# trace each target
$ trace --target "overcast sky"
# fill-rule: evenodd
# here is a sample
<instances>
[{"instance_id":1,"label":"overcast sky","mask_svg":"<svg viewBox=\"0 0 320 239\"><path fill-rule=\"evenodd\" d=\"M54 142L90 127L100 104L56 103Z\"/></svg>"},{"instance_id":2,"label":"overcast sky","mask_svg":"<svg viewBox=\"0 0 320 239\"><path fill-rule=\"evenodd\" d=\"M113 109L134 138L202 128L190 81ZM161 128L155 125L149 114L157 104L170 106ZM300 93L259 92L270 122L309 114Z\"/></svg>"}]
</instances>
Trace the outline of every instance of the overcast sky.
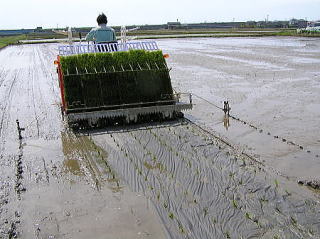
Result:
<instances>
[{"instance_id":1,"label":"overcast sky","mask_svg":"<svg viewBox=\"0 0 320 239\"><path fill-rule=\"evenodd\" d=\"M320 20L320 0L210 0L115 0L18 0L0 0L0 29L9 29L32 28L39 26L46 28L64 27L69 26L77 27L86 26L96 26L96 16L103 11L108 17L110 26L121 25L162 24L170 21L174 21L178 20L183 23L211 22L230 21L265 20L269 15L269 20L288 20L292 18L301 18L309 20Z\"/></svg>"}]
</instances>

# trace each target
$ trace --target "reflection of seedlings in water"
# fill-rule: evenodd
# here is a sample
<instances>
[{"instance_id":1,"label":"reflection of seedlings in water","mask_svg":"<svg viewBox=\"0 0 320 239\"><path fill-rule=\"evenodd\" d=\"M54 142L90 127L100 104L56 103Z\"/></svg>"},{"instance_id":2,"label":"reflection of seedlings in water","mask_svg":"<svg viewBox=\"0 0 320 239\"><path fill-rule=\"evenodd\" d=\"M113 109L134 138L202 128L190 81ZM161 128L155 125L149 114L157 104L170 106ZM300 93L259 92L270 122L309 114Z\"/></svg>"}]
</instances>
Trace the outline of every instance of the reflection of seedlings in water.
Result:
<instances>
[{"instance_id":1,"label":"reflection of seedlings in water","mask_svg":"<svg viewBox=\"0 0 320 239\"><path fill-rule=\"evenodd\" d=\"M212 218L212 223L215 224L217 223L217 219L213 217Z\"/></svg>"},{"instance_id":2,"label":"reflection of seedlings in water","mask_svg":"<svg viewBox=\"0 0 320 239\"><path fill-rule=\"evenodd\" d=\"M188 165L190 169L192 166L191 161L188 161Z\"/></svg>"},{"instance_id":3,"label":"reflection of seedlings in water","mask_svg":"<svg viewBox=\"0 0 320 239\"><path fill-rule=\"evenodd\" d=\"M277 205L275 209L278 213L282 214L280 213L282 213L279 207Z\"/></svg>"},{"instance_id":4,"label":"reflection of seedlings in water","mask_svg":"<svg viewBox=\"0 0 320 239\"><path fill-rule=\"evenodd\" d=\"M168 203L165 201L163 204L164 208L168 208Z\"/></svg>"},{"instance_id":5,"label":"reflection of seedlings in water","mask_svg":"<svg viewBox=\"0 0 320 239\"><path fill-rule=\"evenodd\" d=\"M157 199L159 202L160 198L160 193L157 193Z\"/></svg>"},{"instance_id":6,"label":"reflection of seedlings in water","mask_svg":"<svg viewBox=\"0 0 320 239\"><path fill-rule=\"evenodd\" d=\"M244 159L240 159L242 160L242 163L238 166L242 167L245 167L246 165L246 163Z\"/></svg>"},{"instance_id":7,"label":"reflection of seedlings in water","mask_svg":"<svg viewBox=\"0 0 320 239\"><path fill-rule=\"evenodd\" d=\"M197 200L195 199L192 201L196 204L197 204Z\"/></svg>"},{"instance_id":8,"label":"reflection of seedlings in water","mask_svg":"<svg viewBox=\"0 0 320 239\"><path fill-rule=\"evenodd\" d=\"M174 215L171 211L169 214L169 218L172 219L174 219Z\"/></svg>"},{"instance_id":9,"label":"reflection of seedlings in water","mask_svg":"<svg viewBox=\"0 0 320 239\"><path fill-rule=\"evenodd\" d=\"M180 233L183 233L181 234L185 233L185 231L181 223L179 221L178 226Z\"/></svg>"},{"instance_id":10,"label":"reflection of seedlings in water","mask_svg":"<svg viewBox=\"0 0 320 239\"><path fill-rule=\"evenodd\" d=\"M291 196L292 194L286 189L285 188L286 196Z\"/></svg>"},{"instance_id":11,"label":"reflection of seedlings in water","mask_svg":"<svg viewBox=\"0 0 320 239\"><path fill-rule=\"evenodd\" d=\"M314 231L312 229L308 229L308 233L312 236L314 235Z\"/></svg>"}]
</instances>

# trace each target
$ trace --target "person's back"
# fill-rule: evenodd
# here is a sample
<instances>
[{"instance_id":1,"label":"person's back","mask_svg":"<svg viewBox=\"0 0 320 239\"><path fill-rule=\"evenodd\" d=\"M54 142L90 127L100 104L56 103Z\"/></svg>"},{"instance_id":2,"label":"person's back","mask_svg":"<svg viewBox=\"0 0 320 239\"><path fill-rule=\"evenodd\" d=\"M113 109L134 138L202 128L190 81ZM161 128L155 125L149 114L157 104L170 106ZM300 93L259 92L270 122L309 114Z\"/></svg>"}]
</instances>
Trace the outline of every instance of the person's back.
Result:
<instances>
[{"instance_id":1,"label":"person's back","mask_svg":"<svg viewBox=\"0 0 320 239\"><path fill-rule=\"evenodd\" d=\"M111 28L106 25L107 23L107 18L103 13L98 16L97 21L99 26L95 28L94 28L88 33L86 37L86 41L93 41L98 44L100 43L104 43L117 42L116 37L114 29Z\"/></svg>"}]
</instances>

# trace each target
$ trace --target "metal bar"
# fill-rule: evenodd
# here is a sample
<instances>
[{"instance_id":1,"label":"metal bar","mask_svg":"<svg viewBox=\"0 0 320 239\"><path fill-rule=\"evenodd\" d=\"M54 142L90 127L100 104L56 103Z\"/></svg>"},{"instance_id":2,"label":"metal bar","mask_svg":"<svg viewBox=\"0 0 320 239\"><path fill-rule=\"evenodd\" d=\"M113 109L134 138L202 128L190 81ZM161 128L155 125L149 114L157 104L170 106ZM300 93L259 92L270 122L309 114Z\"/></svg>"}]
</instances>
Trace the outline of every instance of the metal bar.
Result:
<instances>
[{"instance_id":1,"label":"metal bar","mask_svg":"<svg viewBox=\"0 0 320 239\"><path fill-rule=\"evenodd\" d=\"M116 43L109 43L99 44L100 49L101 47L101 52L112 52L116 51L117 48L118 50L119 51L127 51L131 49L141 49L145 50L150 51L158 50L159 49L156 42L154 41L136 41L138 42ZM72 55L76 54L93 53L99 52L98 49L97 44L78 44L76 45L67 45L59 46L58 49L59 55Z\"/></svg>"},{"instance_id":2,"label":"metal bar","mask_svg":"<svg viewBox=\"0 0 320 239\"><path fill-rule=\"evenodd\" d=\"M93 111L98 110L112 108L118 108L125 107L127 108L131 106L140 106L153 104L158 105L156 104L167 103L174 103L177 101L175 100L161 100L159 101L154 101L139 103L124 104L114 105L105 105L97 107L89 107L85 108L71 109L67 110L70 112L73 112L81 110Z\"/></svg>"},{"instance_id":3,"label":"metal bar","mask_svg":"<svg viewBox=\"0 0 320 239\"><path fill-rule=\"evenodd\" d=\"M150 70L151 70L150 66L146 61L146 64L149 69Z\"/></svg>"},{"instance_id":4,"label":"metal bar","mask_svg":"<svg viewBox=\"0 0 320 239\"><path fill-rule=\"evenodd\" d=\"M114 73L119 73L132 71L136 72L143 71L155 71L159 70L160 71L164 69L141 69L143 68L136 70L132 69L134 70L129 69L131 70L127 70L121 71L123 70L119 71L116 71L114 68L114 71L105 71L107 72L102 71L95 73L93 72L92 74L91 72L78 74L69 74L69 76L78 75L86 75L99 74ZM169 68L168 70L170 70Z\"/></svg>"},{"instance_id":5,"label":"metal bar","mask_svg":"<svg viewBox=\"0 0 320 239\"><path fill-rule=\"evenodd\" d=\"M82 119L88 119L104 117L125 116L132 115L145 114L161 112L161 113L170 112L180 112L184 110L188 110L192 109L192 104L184 103L180 103L178 104L170 105L148 106L141 107L137 108L129 108L110 110L103 110L88 112L79 112L77 113L67 112L67 117L69 121L77 120Z\"/></svg>"}]
</instances>

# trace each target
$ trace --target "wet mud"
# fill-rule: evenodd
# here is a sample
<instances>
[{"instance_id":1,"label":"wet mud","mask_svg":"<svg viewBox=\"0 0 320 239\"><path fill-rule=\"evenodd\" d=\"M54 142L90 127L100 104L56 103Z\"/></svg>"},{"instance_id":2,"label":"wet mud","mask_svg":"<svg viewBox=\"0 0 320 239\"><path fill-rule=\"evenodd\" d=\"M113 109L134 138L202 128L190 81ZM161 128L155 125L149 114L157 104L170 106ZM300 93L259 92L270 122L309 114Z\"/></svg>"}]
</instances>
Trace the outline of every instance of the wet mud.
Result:
<instances>
[{"instance_id":1,"label":"wet mud","mask_svg":"<svg viewBox=\"0 0 320 239\"><path fill-rule=\"evenodd\" d=\"M319 181L320 158L320 139L318 134L320 122L320 90L319 86L320 76L319 64L320 58L320 45L318 39L278 37L266 37L268 38L192 39L178 39L174 41L158 40L159 45L170 55L168 62L172 69L173 86L181 91L194 93L194 99L195 107L189 118L204 126L219 135L228 139L230 143L237 146L250 155L256 155L257 160L264 161L270 166L297 180L307 176ZM227 99L231 107L230 118L226 119L221 108Z\"/></svg>"},{"instance_id":2,"label":"wet mud","mask_svg":"<svg viewBox=\"0 0 320 239\"><path fill-rule=\"evenodd\" d=\"M112 166L136 192L145 194L154 204L171 238L312 238L320 233L319 216L320 205L315 201L300 197L286 188L273 173L265 169L243 154L236 154L232 148L220 140L205 132L193 124L185 121L174 125L139 130L128 128L126 132L109 132L108 137L104 134L93 136L94 141L112 155L110 162Z\"/></svg>"},{"instance_id":3,"label":"wet mud","mask_svg":"<svg viewBox=\"0 0 320 239\"><path fill-rule=\"evenodd\" d=\"M232 118L224 119L220 109L208 113L212 108L195 97L196 109L186 115L188 119L163 123L77 132L69 130L62 118L59 105L60 99L57 77L53 63L57 50L57 44L9 46L0 52L0 238L320 238L320 208L318 191L297 183L310 168L311 179L319 168L315 161L309 161L317 151L317 147L310 147L316 136L312 130L316 121L309 119L310 141L299 141L299 131L289 134L291 128L282 125L269 128L268 118L256 122L263 116L256 114L251 118L242 103L235 104L235 99L244 99L243 94L235 93L235 98L230 99L233 115L247 124ZM196 49L201 56L201 50L212 49L198 41L180 45L180 40L161 40L159 45L171 54L169 65L173 66L173 84L183 90L194 89L194 93L204 98L208 98L208 90L213 92L215 84L207 86L200 79L208 80L206 74L212 75L212 69L221 70L227 66L218 67L210 61L205 61L199 66L184 56L190 46ZM182 73L182 65L193 71L199 68L200 75L193 81ZM306 155L305 165L301 164L301 172L293 172L289 176L285 168L294 169L302 154ZM259 47L255 41L248 39L247 54ZM282 71L276 60L271 66L265 62L261 65ZM16 119L24 129L19 141ZM208 99L215 102L225 97L223 93ZM294 145L287 144L288 140L302 146L303 150ZM304 64L310 64L310 56L305 56ZM233 78L235 88L239 79L235 74ZM214 49L227 49L220 44ZM290 158L295 164L287 164ZM296 43L285 42L293 47ZM272 43L268 42L268 47L273 48ZM275 110L271 106L266 112ZM319 112L310 106L316 114ZM247 59L244 64L252 62ZM279 141L286 146L280 146ZM301 183L307 185L307 180Z\"/></svg>"},{"instance_id":4,"label":"wet mud","mask_svg":"<svg viewBox=\"0 0 320 239\"><path fill-rule=\"evenodd\" d=\"M110 167L107 162L108 153L99 149L94 145L89 137L78 137L67 129L62 119L60 111L60 96L56 72L53 63L57 53L57 45L22 45L20 46L8 47L0 52L0 192L0 238L151 238L166 238L163 228L153 207L143 195L138 195L130 190ZM19 140L16 119L25 130L21 132L23 140Z\"/></svg>"}]
</instances>

